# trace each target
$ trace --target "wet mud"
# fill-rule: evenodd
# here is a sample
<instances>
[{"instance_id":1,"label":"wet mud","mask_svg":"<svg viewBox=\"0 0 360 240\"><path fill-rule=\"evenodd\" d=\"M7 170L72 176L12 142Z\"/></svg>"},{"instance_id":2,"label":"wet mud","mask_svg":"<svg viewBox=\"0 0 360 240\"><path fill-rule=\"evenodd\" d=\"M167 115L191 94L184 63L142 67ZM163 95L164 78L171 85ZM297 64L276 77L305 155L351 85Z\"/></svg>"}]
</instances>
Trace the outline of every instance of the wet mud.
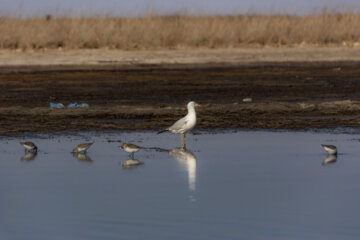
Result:
<instances>
[{"instance_id":1,"label":"wet mud","mask_svg":"<svg viewBox=\"0 0 360 240\"><path fill-rule=\"evenodd\" d=\"M274 63L268 62L236 64L145 64L122 66L111 65L93 66L80 65L70 66L24 66L0 67L0 135L21 134L25 132L44 132L90 130L112 130L116 129L133 130L156 130L168 126L186 113L185 104L192 99L202 105L198 110L198 128L246 128L291 129L358 127L360 122L360 62L352 61L346 62L312 62ZM89 109L72 108L54 109L49 107L49 102L59 102L65 105L74 102L91 104ZM253 102L243 102L243 98L251 98Z\"/></svg>"}]
</instances>

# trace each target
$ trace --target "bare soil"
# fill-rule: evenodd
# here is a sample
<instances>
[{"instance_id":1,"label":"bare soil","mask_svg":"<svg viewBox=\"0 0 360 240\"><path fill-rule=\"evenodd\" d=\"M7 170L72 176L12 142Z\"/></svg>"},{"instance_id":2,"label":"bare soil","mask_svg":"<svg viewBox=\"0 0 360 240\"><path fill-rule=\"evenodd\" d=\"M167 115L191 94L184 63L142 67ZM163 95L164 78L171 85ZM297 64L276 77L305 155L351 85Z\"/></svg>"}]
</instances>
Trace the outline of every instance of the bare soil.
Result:
<instances>
[{"instance_id":1,"label":"bare soil","mask_svg":"<svg viewBox=\"0 0 360 240\"><path fill-rule=\"evenodd\" d=\"M12 64L11 60L0 65L0 135L21 134L25 132L44 132L88 130L112 130L116 129L139 130L157 130L168 126L186 113L185 104L192 99L203 105L198 110L198 128L245 128L294 129L356 127L360 125L360 61L356 59L342 60L326 59L326 54L317 61L288 61L276 59L272 61L228 61L224 53L224 62L192 61L162 63L158 59L155 63L141 62L129 64L129 62L119 63L104 59L104 63L92 64L46 64L46 60L40 64ZM49 102L60 102L65 105L74 102L91 104L89 109L72 108L54 109L49 107ZM243 98L252 98L253 102L243 102ZM262 59L263 55L259 54L258 58Z\"/></svg>"}]
</instances>

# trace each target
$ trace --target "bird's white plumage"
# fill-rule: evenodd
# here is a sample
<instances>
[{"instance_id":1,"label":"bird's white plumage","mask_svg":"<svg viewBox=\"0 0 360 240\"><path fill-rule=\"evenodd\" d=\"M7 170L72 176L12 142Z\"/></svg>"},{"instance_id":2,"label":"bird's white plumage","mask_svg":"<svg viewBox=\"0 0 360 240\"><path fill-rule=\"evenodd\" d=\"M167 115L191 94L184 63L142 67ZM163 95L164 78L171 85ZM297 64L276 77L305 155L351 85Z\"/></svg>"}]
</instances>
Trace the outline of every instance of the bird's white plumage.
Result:
<instances>
[{"instance_id":1,"label":"bird's white plumage","mask_svg":"<svg viewBox=\"0 0 360 240\"><path fill-rule=\"evenodd\" d=\"M186 132L191 130L195 127L196 123L196 119L195 102L189 102L187 105L188 112L186 116L182 118L177 121L171 126L168 128L166 129L169 131L176 134L182 133L180 134L186 133Z\"/></svg>"}]
</instances>

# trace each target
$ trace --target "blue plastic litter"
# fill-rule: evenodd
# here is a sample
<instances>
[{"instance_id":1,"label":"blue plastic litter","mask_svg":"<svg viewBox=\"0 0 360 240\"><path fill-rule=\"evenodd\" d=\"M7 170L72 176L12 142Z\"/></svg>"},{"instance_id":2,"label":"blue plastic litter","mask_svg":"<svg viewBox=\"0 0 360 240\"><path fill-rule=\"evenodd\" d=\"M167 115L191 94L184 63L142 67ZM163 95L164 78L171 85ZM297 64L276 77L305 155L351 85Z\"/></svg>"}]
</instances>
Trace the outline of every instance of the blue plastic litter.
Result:
<instances>
[{"instance_id":1,"label":"blue plastic litter","mask_svg":"<svg viewBox=\"0 0 360 240\"><path fill-rule=\"evenodd\" d=\"M90 108L90 105L86 103L81 103L83 104L79 104L78 107L85 108Z\"/></svg>"},{"instance_id":2,"label":"blue plastic litter","mask_svg":"<svg viewBox=\"0 0 360 240\"><path fill-rule=\"evenodd\" d=\"M64 108L64 105L61 103L56 103L50 102L50 107L53 108Z\"/></svg>"},{"instance_id":3,"label":"blue plastic litter","mask_svg":"<svg viewBox=\"0 0 360 240\"><path fill-rule=\"evenodd\" d=\"M90 108L90 105L86 103L83 103L79 104L75 102L76 103L71 103L66 107L75 108Z\"/></svg>"},{"instance_id":4,"label":"blue plastic litter","mask_svg":"<svg viewBox=\"0 0 360 240\"><path fill-rule=\"evenodd\" d=\"M79 105L75 102L76 103L71 103L66 107L75 108L79 107Z\"/></svg>"},{"instance_id":5,"label":"blue plastic litter","mask_svg":"<svg viewBox=\"0 0 360 240\"><path fill-rule=\"evenodd\" d=\"M90 105L86 103L83 103L79 104L75 102L76 103L71 103L66 106L69 108L90 108ZM61 103L56 103L50 102L50 107L53 108L64 108L65 106Z\"/></svg>"}]
</instances>

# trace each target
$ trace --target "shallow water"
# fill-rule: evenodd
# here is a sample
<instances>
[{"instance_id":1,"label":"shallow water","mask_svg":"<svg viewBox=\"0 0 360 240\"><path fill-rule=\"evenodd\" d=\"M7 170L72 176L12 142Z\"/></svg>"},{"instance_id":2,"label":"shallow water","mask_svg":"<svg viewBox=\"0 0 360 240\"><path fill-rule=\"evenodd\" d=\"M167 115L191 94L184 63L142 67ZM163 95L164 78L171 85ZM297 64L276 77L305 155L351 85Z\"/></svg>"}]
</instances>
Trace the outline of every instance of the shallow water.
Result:
<instances>
[{"instance_id":1,"label":"shallow water","mask_svg":"<svg viewBox=\"0 0 360 240\"><path fill-rule=\"evenodd\" d=\"M35 138L20 139L16 138L0 139L0 209L0 239L202 239L359 239L360 235L360 147L358 135L303 132L231 131L213 134L188 135L188 152L177 149L181 137L168 134L157 135L152 132L137 132L85 133L63 136L51 136L41 135ZM121 164L128 159L128 154L119 148L121 143L107 140L121 140L149 148L135 153L135 159L142 161L144 165L131 168L122 168ZM73 156L70 152L77 144L85 141L95 141L86 156ZM35 156L25 156L20 140L29 140L35 142L41 151ZM329 159L321 147L321 143L337 145L340 153L336 160Z\"/></svg>"}]
</instances>

